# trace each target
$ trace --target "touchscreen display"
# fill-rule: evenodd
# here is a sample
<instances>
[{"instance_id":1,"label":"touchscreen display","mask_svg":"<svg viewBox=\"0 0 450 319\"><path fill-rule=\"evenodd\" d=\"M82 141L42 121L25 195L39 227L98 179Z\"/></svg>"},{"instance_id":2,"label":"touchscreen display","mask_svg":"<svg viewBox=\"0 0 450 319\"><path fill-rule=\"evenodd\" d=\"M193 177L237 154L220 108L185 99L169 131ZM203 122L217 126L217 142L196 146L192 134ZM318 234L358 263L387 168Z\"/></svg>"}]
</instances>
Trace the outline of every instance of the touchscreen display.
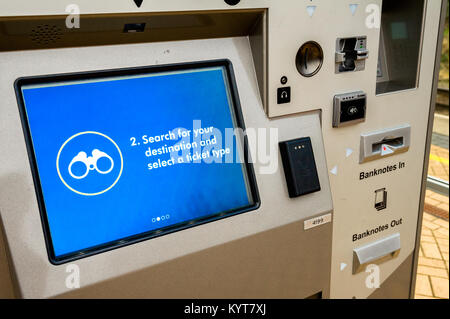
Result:
<instances>
[{"instance_id":1,"label":"touchscreen display","mask_svg":"<svg viewBox=\"0 0 450 319\"><path fill-rule=\"evenodd\" d=\"M228 216L256 209L259 201L252 167L245 159L244 139L233 132L244 127L230 61L213 61L187 64L51 76L19 79L16 83L22 117L47 244L50 261L57 264Z\"/></svg>"}]
</instances>

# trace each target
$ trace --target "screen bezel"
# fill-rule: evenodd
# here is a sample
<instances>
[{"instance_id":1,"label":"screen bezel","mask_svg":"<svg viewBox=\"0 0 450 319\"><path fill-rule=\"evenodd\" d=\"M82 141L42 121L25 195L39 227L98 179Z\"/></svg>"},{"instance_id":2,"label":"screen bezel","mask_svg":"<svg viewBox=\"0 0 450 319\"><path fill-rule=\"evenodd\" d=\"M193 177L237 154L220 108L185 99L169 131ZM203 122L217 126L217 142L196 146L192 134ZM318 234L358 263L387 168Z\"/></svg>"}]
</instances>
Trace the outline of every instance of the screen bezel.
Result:
<instances>
[{"instance_id":1,"label":"screen bezel","mask_svg":"<svg viewBox=\"0 0 450 319\"><path fill-rule=\"evenodd\" d=\"M113 77L141 75L177 71L192 71L214 67L223 67L226 73L226 79L230 95L234 115L235 129L239 128L245 132L245 126L232 63L229 59L205 61L138 67L82 72L35 76L18 78L14 84L29 160L41 219L48 258L51 264L59 265L144 241L182 230L258 209L260 205L260 199L254 170L248 146L248 140L246 134L238 136L243 149L244 165L246 169L247 176L243 176L247 179L253 204L242 208L211 215L143 233L109 242L56 257L54 250L38 169L24 100L21 87L29 85L37 85L109 78Z\"/></svg>"}]
</instances>

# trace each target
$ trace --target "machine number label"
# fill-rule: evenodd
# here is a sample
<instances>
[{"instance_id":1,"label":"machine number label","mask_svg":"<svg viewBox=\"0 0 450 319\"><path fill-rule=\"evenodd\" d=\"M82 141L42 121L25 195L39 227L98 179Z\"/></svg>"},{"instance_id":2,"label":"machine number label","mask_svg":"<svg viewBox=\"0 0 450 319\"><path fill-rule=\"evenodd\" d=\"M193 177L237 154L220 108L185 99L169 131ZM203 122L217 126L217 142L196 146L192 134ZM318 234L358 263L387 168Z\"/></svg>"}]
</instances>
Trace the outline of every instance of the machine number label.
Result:
<instances>
[{"instance_id":1,"label":"machine number label","mask_svg":"<svg viewBox=\"0 0 450 319\"><path fill-rule=\"evenodd\" d=\"M330 213L325 215L320 216L304 221L304 230L306 230L325 224L331 222L332 218L332 214Z\"/></svg>"}]
</instances>

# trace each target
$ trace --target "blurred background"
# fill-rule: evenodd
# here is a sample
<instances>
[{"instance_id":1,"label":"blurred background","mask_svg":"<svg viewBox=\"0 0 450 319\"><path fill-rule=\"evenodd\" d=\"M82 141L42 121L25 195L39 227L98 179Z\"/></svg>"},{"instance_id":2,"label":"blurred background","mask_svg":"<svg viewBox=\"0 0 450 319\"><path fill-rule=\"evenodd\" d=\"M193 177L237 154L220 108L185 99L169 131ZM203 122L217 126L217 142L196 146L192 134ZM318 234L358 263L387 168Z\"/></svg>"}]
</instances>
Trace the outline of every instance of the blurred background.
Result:
<instances>
[{"instance_id":1,"label":"blurred background","mask_svg":"<svg viewBox=\"0 0 450 319\"><path fill-rule=\"evenodd\" d=\"M448 4L442 51L436 107L434 117L434 123L429 165L423 224L416 284L416 298L425 299L449 299L449 293L449 17Z\"/></svg>"}]
</instances>

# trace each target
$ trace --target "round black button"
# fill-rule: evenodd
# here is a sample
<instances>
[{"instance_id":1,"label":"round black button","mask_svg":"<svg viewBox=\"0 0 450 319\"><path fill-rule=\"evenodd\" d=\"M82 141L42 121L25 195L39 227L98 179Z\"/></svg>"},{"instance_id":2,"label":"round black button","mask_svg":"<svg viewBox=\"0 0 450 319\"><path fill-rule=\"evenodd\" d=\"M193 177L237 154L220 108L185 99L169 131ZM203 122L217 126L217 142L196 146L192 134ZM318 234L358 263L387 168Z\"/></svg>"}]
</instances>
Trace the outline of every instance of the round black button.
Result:
<instances>
[{"instance_id":1,"label":"round black button","mask_svg":"<svg viewBox=\"0 0 450 319\"><path fill-rule=\"evenodd\" d=\"M282 76L280 80L281 84L283 85L287 84L288 80L289 79L285 76Z\"/></svg>"},{"instance_id":2,"label":"round black button","mask_svg":"<svg viewBox=\"0 0 450 319\"><path fill-rule=\"evenodd\" d=\"M239 0L225 0L225 2L229 5L233 6L239 3L241 1Z\"/></svg>"}]
</instances>

